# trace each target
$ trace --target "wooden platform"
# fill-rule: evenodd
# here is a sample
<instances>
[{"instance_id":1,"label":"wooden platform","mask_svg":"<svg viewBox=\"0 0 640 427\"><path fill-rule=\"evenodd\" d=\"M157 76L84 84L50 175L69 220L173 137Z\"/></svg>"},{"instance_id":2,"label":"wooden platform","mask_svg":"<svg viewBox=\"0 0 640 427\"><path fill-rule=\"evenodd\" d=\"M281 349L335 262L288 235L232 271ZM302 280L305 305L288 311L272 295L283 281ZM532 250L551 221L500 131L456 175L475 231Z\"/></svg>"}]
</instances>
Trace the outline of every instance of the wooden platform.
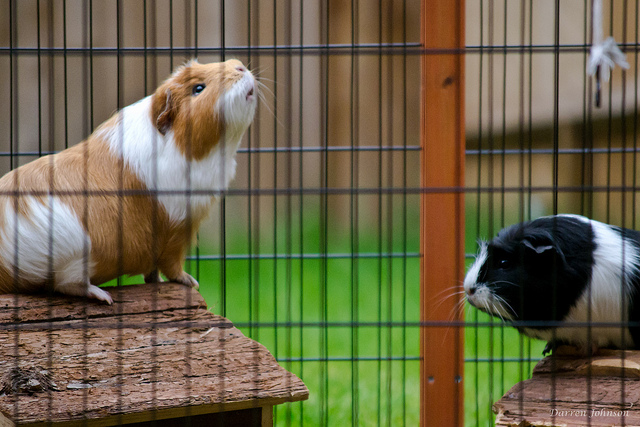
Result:
<instances>
[{"instance_id":1,"label":"wooden platform","mask_svg":"<svg viewBox=\"0 0 640 427\"><path fill-rule=\"evenodd\" d=\"M640 426L640 351L601 350L592 358L584 358L577 354L569 347L562 347L559 355L546 357L536 365L531 379L518 383L493 405L497 426L617 426L621 425Z\"/></svg>"},{"instance_id":2,"label":"wooden platform","mask_svg":"<svg viewBox=\"0 0 640 427\"><path fill-rule=\"evenodd\" d=\"M301 380L281 367L265 347L246 337L225 318L210 313L198 292L184 286L168 284L143 285L109 288L114 300L113 306L60 296L0 295L0 426L50 424L105 426L129 423L145 425L154 420L165 420L161 425L170 425L169 420L188 416L200 421L194 425L215 425L216 420L225 419L225 425L270 425L273 405L308 399L308 390ZM236 416L246 417L238 424L230 422Z\"/></svg>"}]
</instances>

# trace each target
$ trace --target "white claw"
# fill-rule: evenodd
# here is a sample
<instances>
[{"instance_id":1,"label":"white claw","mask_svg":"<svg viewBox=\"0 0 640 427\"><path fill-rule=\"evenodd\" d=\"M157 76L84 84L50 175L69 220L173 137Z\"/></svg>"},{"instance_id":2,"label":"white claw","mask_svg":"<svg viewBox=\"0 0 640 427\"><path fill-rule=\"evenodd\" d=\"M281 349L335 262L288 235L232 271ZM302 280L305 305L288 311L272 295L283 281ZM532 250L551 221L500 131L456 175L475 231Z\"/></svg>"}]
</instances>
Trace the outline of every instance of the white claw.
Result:
<instances>
[{"instance_id":1,"label":"white claw","mask_svg":"<svg viewBox=\"0 0 640 427\"><path fill-rule=\"evenodd\" d=\"M113 304L113 300L110 294L102 289L94 285L89 285L87 292L87 297L95 299L106 302L107 304L111 305Z\"/></svg>"}]
</instances>

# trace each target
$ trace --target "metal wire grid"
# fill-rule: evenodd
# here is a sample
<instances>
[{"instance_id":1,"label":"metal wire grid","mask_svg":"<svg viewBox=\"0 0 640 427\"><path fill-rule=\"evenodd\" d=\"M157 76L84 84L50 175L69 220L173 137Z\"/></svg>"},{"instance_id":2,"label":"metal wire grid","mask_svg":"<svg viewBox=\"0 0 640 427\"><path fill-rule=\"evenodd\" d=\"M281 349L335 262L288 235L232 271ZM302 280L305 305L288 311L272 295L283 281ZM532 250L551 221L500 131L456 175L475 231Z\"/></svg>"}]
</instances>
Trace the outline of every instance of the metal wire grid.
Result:
<instances>
[{"instance_id":1,"label":"metal wire grid","mask_svg":"<svg viewBox=\"0 0 640 427\"><path fill-rule=\"evenodd\" d=\"M636 229L638 129L638 90L639 2L604 2L607 15L604 32L614 34L632 67L627 72L615 71L610 82L602 84L604 101L601 109L594 107L595 83L585 72L591 40L591 1L560 1L538 2L531 0L516 2L490 0L470 3L480 24L467 29L468 45L478 44L467 49L468 70L471 80L468 84L468 112L467 187L467 261L473 260L477 238L489 239L505 226L547 214L564 213L579 213L598 220ZM466 425L492 425L491 403L497 400L516 382L529 378L535 362L541 358L542 344L523 338L502 323L471 310L467 313L466 354Z\"/></svg>"},{"instance_id":2,"label":"metal wire grid","mask_svg":"<svg viewBox=\"0 0 640 427\"><path fill-rule=\"evenodd\" d=\"M417 376L419 357L416 344L419 324L415 285L419 256L415 235L419 197L417 111L419 2L379 2L373 10L357 2L248 2L147 0L139 2L4 0L0 12L0 90L3 94L1 164L4 172L43 155L59 151L80 141L113 112L150 93L175 66L194 56L205 63L237 56L259 74L267 95L238 155L239 170L236 182L213 211L211 222L202 226L198 244L186 262L213 311L229 318L244 332L267 346L280 362L303 379L311 389L311 401L275 410L277 425L319 425L358 424L415 425L418 414ZM373 68L373 77L364 75Z\"/></svg>"}]
</instances>

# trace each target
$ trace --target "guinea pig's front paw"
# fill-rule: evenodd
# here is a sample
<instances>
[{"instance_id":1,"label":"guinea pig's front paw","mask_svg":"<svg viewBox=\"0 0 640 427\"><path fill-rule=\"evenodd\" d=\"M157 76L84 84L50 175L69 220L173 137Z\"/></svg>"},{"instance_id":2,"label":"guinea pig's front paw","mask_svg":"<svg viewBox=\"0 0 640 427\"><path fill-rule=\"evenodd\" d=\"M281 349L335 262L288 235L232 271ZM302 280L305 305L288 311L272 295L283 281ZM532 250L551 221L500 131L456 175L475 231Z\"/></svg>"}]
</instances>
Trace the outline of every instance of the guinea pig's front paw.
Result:
<instances>
[{"instance_id":1,"label":"guinea pig's front paw","mask_svg":"<svg viewBox=\"0 0 640 427\"><path fill-rule=\"evenodd\" d=\"M111 305L113 304L113 300L110 294L106 291L94 285L89 285L87 289L87 297L95 299L106 302L107 304Z\"/></svg>"},{"instance_id":2,"label":"guinea pig's front paw","mask_svg":"<svg viewBox=\"0 0 640 427\"><path fill-rule=\"evenodd\" d=\"M199 288L199 284L196 279L195 279L189 274L184 271L183 271L178 275L179 276L170 280L193 288L197 290Z\"/></svg>"}]
</instances>

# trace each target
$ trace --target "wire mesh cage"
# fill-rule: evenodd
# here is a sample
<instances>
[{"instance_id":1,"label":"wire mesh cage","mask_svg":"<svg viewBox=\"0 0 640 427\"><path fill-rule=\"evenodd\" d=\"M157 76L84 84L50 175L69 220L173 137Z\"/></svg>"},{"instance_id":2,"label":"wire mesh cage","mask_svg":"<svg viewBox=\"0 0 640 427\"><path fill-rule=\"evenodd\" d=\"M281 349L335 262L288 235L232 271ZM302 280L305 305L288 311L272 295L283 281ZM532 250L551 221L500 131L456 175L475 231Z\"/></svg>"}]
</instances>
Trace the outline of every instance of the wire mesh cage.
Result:
<instances>
[{"instance_id":1,"label":"wire mesh cage","mask_svg":"<svg viewBox=\"0 0 640 427\"><path fill-rule=\"evenodd\" d=\"M0 9L0 157L1 174L77 145L118 111L153 94L178 67L196 58L202 65L236 59L256 77L260 102L235 154L236 174L231 186L159 190L112 188L116 201L149 196L146 212L162 210L162 196L184 196L187 211L200 196L217 198L186 255L185 271L200 283L199 291L223 328L219 337L222 343L234 334L229 321L248 337L264 345L280 364L303 380L309 390L309 400L275 407L272 416L276 425L492 425L495 419L491 406L515 384L529 378L545 343L527 338L500 320L463 303L463 271L473 263L478 239L490 239L507 226L551 214L569 213L636 230L638 109L638 1L604 1L600 18L626 57L629 69L614 68L609 79L585 74L594 37L594 4L591 0L363 1L85 0L3 0ZM173 341L157 313L137 324L151 334L151 366L140 379L149 390L151 421L161 425L162 373L169 357L186 361L183 388L169 393L190 396L196 386L195 371L201 362L193 336L206 336L208 329L197 319L198 296L187 291L178 299L189 314L180 327L200 326L181 353L166 355L162 349ZM99 354L100 331L116 329L119 353L111 363L121 378L125 363L124 350L130 343L124 311L114 324L91 320L68 328L81 330L82 375L70 383L88 410L93 387L91 358ZM33 307L16 295L1 325L10 350L2 368L27 367L22 356L30 327L16 319ZM45 340L47 362L30 381L50 385L47 394L24 388L22 393L47 402L51 416L57 391L47 370L64 344L51 328ZM48 221L42 245L46 278L55 277L53 249L68 224ZM8 220L19 217L19 194L10 189L1 196L6 199L0 255L7 270ZM116 225L108 230L120 243L115 255L121 267L127 259L125 228ZM92 198L88 187L62 195L50 184L40 196ZM118 289L143 281L139 275L114 279L105 287L115 296ZM5 376L1 391L9 405L7 416L28 412L18 398L8 398ZM265 374L250 368L246 382L257 397ZM44 320L52 323L59 308L50 294ZM81 270L88 276L93 255L85 245ZM119 405L130 391L115 380ZM97 221L88 214L79 220L85 229ZM117 123L113 135L124 135L132 129ZM85 300L82 315L99 309ZM201 421L195 412L186 412L193 425ZM593 404L592 386L587 386L587 405ZM195 128L187 127L188 139L196 140ZM151 305L162 307L162 297L152 297ZM123 414L114 423L130 422ZM224 383L215 392L224 397Z\"/></svg>"},{"instance_id":2,"label":"wire mesh cage","mask_svg":"<svg viewBox=\"0 0 640 427\"><path fill-rule=\"evenodd\" d=\"M477 239L491 240L504 227L545 216L566 213L583 215L591 219L636 230L636 180L638 105L638 2L546 1L478 1L467 4L467 35L467 77L466 250L469 265L478 251ZM497 318L485 315L472 308L466 315L468 327L465 332L466 423L472 425L493 424L492 405L517 383L531 378L533 368L542 357L544 342L523 336ZM562 390L560 383L552 385L545 414L547 422L586 425L601 423L634 423L620 413L606 420L591 410L598 405L597 390L603 390L595 372L574 391L585 413L573 412L564 418L558 417ZM599 25L603 25L604 34L612 35L625 55L630 68L614 67L609 81L601 75L590 76L587 72ZM625 382L616 378L610 388L620 394L612 402L599 404L611 410L635 399L624 393ZM615 320L607 320L608 334L619 336L626 326L627 313L617 308ZM576 330L586 331L596 327L596 314L585 317L582 324L574 317ZM616 294L611 300L624 301L626 297L615 291L624 279L608 281L609 289ZM624 250L613 250L610 255L619 259L633 256ZM520 408L527 408L526 400L520 395ZM551 307L557 299L549 298L546 304Z\"/></svg>"},{"instance_id":3,"label":"wire mesh cage","mask_svg":"<svg viewBox=\"0 0 640 427\"><path fill-rule=\"evenodd\" d=\"M370 5L363 2L319 1L280 1L148 0L142 1L4 0L0 8L0 92L4 101L0 107L1 173L5 173L39 158L77 145L115 112L153 93L177 67L195 58L202 64L237 58L257 77L261 102L237 152L237 174L229 189L208 189L203 193L218 197L187 256L185 270L197 280L210 310L231 320L244 334L266 346L281 365L301 378L311 391L309 401L274 408L276 425L416 425L419 418L419 286L420 144L420 55L420 1L385 1ZM107 285L120 286L141 282L141 276L121 277ZM162 372L164 360L153 360L155 376ZM47 341L55 348L56 334L51 333ZM123 243L130 237L115 229ZM193 352L176 357L195 359ZM94 338L86 338L85 347L91 347ZM158 319L152 318L148 324L155 329ZM92 365L87 362L85 372L89 377ZM27 410L13 404L16 413ZM160 395L153 394L151 408ZM121 246L119 257L128 256Z\"/></svg>"}]
</instances>

